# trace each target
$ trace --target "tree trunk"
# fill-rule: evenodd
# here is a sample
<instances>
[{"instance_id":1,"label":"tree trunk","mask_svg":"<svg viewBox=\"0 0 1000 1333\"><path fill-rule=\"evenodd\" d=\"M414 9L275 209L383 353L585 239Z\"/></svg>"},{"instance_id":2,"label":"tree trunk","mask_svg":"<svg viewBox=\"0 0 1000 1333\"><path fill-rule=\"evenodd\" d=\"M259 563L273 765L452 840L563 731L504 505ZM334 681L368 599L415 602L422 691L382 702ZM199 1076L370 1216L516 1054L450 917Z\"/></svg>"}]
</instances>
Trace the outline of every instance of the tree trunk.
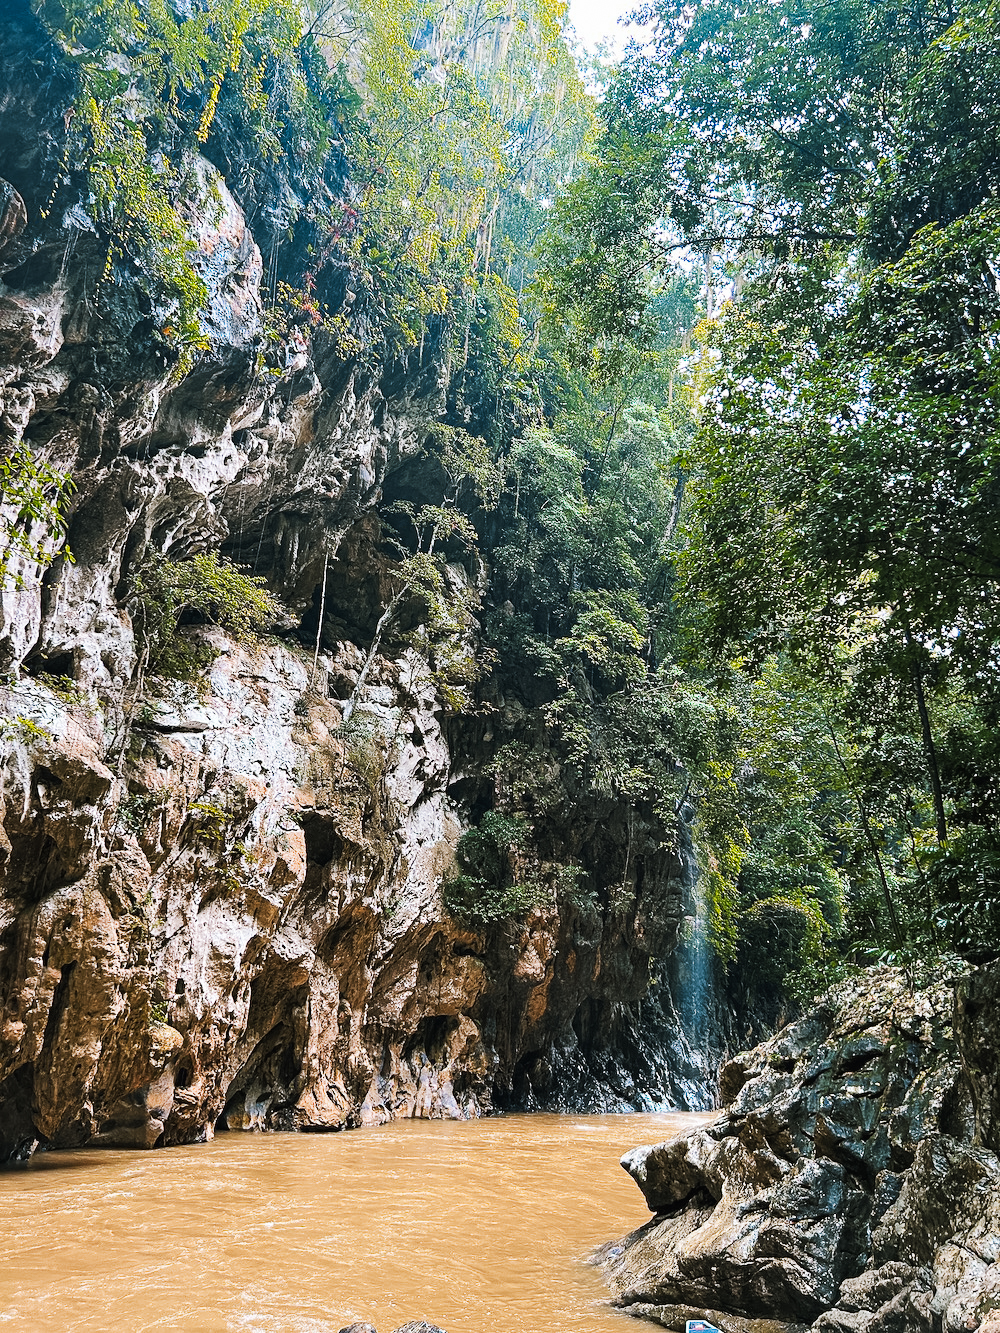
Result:
<instances>
[{"instance_id":1,"label":"tree trunk","mask_svg":"<svg viewBox=\"0 0 1000 1333\"><path fill-rule=\"evenodd\" d=\"M946 846L948 838L942 787L939 768L924 688L919 653L908 623L904 619L903 623L905 639L909 654L911 674L921 727L923 744L934 804L937 842L941 847Z\"/></svg>"},{"instance_id":2,"label":"tree trunk","mask_svg":"<svg viewBox=\"0 0 1000 1333\"><path fill-rule=\"evenodd\" d=\"M824 719L834 747L838 762L847 780L848 786L858 810L866 840L876 865L888 917L897 946L902 944L902 932L882 860L862 797L856 788L851 774L842 753L832 722L824 709Z\"/></svg>"},{"instance_id":3,"label":"tree trunk","mask_svg":"<svg viewBox=\"0 0 1000 1333\"><path fill-rule=\"evenodd\" d=\"M328 549L324 555L324 560L320 602L318 614L318 621L313 661L310 676L310 687L313 683L318 662L325 609L329 554Z\"/></svg>"},{"instance_id":4,"label":"tree trunk","mask_svg":"<svg viewBox=\"0 0 1000 1333\"><path fill-rule=\"evenodd\" d=\"M398 608L411 585L407 583L392 599L378 621L372 643L367 654L357 681L343 709L342 718L342 725L346 725L351 718L361 691L376 656L385 632L395 615Z\"/></svg>"}]
</instances>

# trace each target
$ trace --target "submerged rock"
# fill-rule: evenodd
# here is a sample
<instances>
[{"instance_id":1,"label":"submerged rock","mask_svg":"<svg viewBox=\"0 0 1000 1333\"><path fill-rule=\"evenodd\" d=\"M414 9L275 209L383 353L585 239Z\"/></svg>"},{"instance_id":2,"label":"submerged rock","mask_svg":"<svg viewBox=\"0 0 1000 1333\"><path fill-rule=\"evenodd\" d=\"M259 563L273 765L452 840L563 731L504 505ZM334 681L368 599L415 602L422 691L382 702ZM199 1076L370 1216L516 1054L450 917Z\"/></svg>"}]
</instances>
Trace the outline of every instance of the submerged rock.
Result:
<instances>
[{"instance_id":1,"label":"submerged rock","mask_svg":"<svg viewBox=\"0 0 1000 1333\"><path fill-rule=\"evenodd\" d=\"M1000 1164L994 1152L997 1049L992 1040L1000 996L1000 970L978 973L955 988L943 983L917 991L897 972L878 970L836 987L808 1016L722 1068L719 1085L727 1108L717 1121L666 1143L635 1149L621 1159L656 1215L646 1226L597 1253L618 1306L669 1328L683 1329L687 1318L706 1318L728 1333L764 1333L764 1328L807 1325L820 1333L939 1333L986 1328L1000 1297Z\"/></svg>"},{"instance_id":2,"label":"submerged rock","mask_svg":"<svg viewBox=\"0 0 1000 1333\"><path fill-rule=\"evenodd\" d=\"M396 1329L392 1333L445 1333L445 1330L424 1321L418 1321L409 1323ZM355 1323L340 1330L339 1333L377 1333L376 1329L369 1323Z\"/></svg>"}]
</instances>

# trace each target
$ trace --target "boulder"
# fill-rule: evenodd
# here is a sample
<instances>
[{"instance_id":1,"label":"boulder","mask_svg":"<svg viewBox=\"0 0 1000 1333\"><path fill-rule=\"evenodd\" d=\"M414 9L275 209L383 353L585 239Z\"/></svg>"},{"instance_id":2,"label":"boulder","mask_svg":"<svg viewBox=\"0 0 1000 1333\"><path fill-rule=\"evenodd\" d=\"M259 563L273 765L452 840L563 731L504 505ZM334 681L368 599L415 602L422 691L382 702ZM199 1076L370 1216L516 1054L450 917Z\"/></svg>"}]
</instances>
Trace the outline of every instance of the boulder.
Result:
<instances>
[{"instance_id":1,"label":"boulder","mask_svg":"<svg viewBox=\"0 0 1000 1333\"><path fill-rule=\"evenodd\" d=\"M676 1333L685 1333L688 1321L701 1320L716 1327L720 1333L807 1333L806 1326L777 1320L749 1318L717 1310L684 1305L663 1306L633 1306L627 1311L631 1315L644 1318Z\"/></svg>"},{"instance_id":2,"label":"boulder","mask_svg":"<svg viewBox=\"0 0 1000 1333\"><path fill-rule=\"evenodd\" d=\"M767 1324L808 1325L819 1333L945 1333L980 1328L1000 1299L1000 1164L993 1151L998 1059L993 1039L1000 972L976 973L956 987L941 983L917 991L902 973L880 968L836 987L804 1018L722 1068L719 1085L728 1104L717 1120L665 1143L633 1149L621 1159L655 1215L645 1226L598 1252L617 1305L664 1326L683 1328L686 1318L706 1318L728 1333L756 1333Z\"/></svg>"}]
</instances>

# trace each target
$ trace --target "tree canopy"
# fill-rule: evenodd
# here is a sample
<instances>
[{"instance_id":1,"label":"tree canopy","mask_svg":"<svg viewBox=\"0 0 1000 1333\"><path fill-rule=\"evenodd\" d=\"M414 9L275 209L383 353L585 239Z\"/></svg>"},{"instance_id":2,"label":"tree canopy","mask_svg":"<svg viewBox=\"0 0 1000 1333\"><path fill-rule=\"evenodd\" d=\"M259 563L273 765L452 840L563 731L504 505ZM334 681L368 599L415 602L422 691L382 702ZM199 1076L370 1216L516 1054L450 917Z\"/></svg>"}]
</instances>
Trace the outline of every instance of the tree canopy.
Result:
<instances>
[{"instance_id":1,"label":"tree canopy","mask_svg":"<svg viewBox=\"0 0 1000 1333\"><path fill-rule=\"evenodd\" d=\"M876 947L900 947L905 937L966 948L999 944L992 776L998 755L997 597L1000 579L997 340L1000 333L1000 247L997 152L998 6L832 2L675 5L665 0L646 11L657 27L653 47L627 57L602 108L602 139L588 171L563 197L547 249L550 318L572 347L586 328L606 340L649 341L654 303L670 271L700 274L710 323L691 367L698 398L676 565L688 653L728 679L783 670L789 711L806 707L823 720L825 770L814 774L816 802L838 790L854 809L855 834L827 826L824 844L843 868L852 842L867 852L875 899L857 882L854 897L871 919L854 927Z\"/></svg>"}]
</instances>

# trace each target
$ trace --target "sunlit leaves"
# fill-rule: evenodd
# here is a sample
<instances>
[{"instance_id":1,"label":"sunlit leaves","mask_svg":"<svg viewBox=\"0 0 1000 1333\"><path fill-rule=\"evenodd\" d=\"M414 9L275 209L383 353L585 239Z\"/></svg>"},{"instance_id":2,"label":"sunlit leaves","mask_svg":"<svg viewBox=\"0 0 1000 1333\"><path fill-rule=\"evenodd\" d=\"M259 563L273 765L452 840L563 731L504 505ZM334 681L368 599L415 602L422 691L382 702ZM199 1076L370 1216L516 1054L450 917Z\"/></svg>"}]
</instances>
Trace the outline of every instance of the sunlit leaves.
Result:
<instances>
[{"instance_id":1,"label":"sunlit leaves","mask_svg":"<svg viewBox=\"0 0 1000 1333\"><path fill-rule=\"evenodd\" d=\"M522 285L529 244L506 231L508 213L523 227L526 214L539 217L543 198L568 167L590 125L589 103L561 36L562 3L549 0L515 8L500 0L440 8L419 0L347 0L342 4L311 4L316 16L310 27L333 65L340 61L361 94L364 108L352 143L356 188L356 223L341 231L395 346L416 345L428 318L439 317L461 327L471 292L486 283L506 328L512 362L519 368L528 343L511 283Z\"/></svg>"},{"instance_id":2,"label":"sunlit leaves","mask_svg":"<svg viewBox=\"0 0 1000 1333\"><path fill-rule=\"evenodd\" d=\"M142 651L143 669L155 674L189 679L208 666L217 654L207 645L194 643L178 633L181 616L191 612L230 631L236 637L245 639L272 627L282 608L264 586L264 579L246 574L212 551L198 553L186 560L174 561L160 555L150 556L135 576L130 606Z\"/></svg>"},{"instance_id":3,"label":"sunlit leaves","mask_svg":"<svg viewBox=\"0 0 1000 1333\"><path fill-rule=\"evenodd\" d=\"M66 531L68 506L75 486L71 479L47 462L35 456L26 444L21 443L0 460L0 589L20 586L26 572L49 564ZM63 554L71 559L67 550L63 547Z\"/></svg>"},{"instance_id":4,"label":"sunlit leaves","mask_svg":"<svg viewBox=\"0 0 1000 1333\"><path fill-rule=\"evenodd\" d=\"M109 278L115 264L136 265L174 308L160 327L164 341L179 347L186 358L205 345L199 317L208 292L192 263L194 241L178 205L188 168L185 155L208 138L225 80L238 82L246 109L248 133L254 124L268 125L266 83L278 61L291 61L301 36L299 16L294 0L214 0L180 18L164 0L138 7L129 0L35 0L36 13L77 71L78 89L67 149L86 172L90 206L109 243L104 278Z\"/></svg>"}]
</instances>

